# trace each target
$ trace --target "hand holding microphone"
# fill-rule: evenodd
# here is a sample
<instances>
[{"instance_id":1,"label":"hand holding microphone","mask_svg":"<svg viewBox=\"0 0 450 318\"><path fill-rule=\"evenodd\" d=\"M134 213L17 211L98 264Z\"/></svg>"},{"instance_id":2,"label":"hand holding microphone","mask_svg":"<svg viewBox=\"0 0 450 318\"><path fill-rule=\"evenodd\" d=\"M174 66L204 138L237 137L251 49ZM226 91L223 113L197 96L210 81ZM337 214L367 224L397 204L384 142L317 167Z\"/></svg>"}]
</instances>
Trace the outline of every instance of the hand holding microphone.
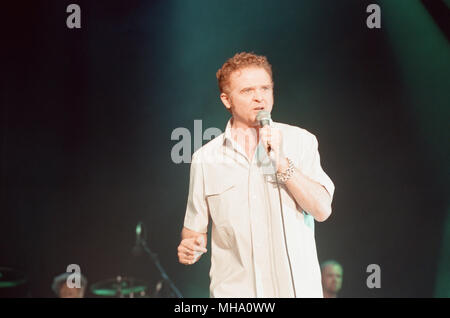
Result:
<instances>
[{"instance_id":1,"label":"hand holding microphone","mask_svg":"<svg viewBox=\"0 0 450 318\"><path fill-rule=\"evenodd\" d=\"M263 111L258 112L256 119L260 124L261 128L259 130L259 136L265 148L276 168L277 172L284 171L288 167L288 163L286 158L283 153L282 146L282 138L283 140L282 132L278 129L270 126L270 113L262 110Z\"/></svg>"}]
</instances>

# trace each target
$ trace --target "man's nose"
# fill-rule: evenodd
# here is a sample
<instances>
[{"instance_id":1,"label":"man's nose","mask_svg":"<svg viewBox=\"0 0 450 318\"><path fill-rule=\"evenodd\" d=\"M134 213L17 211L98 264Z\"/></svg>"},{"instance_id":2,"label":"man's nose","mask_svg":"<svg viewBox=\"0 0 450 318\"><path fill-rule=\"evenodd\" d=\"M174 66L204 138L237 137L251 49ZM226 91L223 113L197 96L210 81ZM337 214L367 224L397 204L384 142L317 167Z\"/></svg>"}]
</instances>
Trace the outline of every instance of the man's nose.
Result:
<instances>
[{"instance_id":1,"label":"man's nose","mask_svg":"<svg viewBox=\"0 0 450 318\"><path fill-rule=\"evenodd\" d=\"M254 95L254 100L257 101L262 101L263 97L262 98L262 94L260 90L256 89Z\"/></svg>"}]
</instances>

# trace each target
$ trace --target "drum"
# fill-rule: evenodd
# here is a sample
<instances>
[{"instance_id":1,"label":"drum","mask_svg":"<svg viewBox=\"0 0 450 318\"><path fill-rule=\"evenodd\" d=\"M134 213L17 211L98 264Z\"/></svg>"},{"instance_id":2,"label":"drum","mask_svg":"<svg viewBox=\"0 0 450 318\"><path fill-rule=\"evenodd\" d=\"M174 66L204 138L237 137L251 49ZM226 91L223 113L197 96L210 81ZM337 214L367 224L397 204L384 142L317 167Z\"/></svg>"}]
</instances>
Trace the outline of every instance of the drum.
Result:
<instances>
[{"instance_id":1,"label":"drum","mask_svg":"<svg viewBox=\"0 0 450 318\"><path fill-rule=\"evenodd\" d=\"M141 298L150 297L148 294L148 286L142 280L136 279L132 277L127 277L117 276L116 278L104 280L91 285L90 289L91 293L98 297L125 298Z\"/></svg>"},{"instance_id":2,"label":"drum","mask_svg":"<svg viewBox=\"0 0 450 318\"><path fill-rule=\"evenodd\" d=\"M27 279L24 273L14 269L6 267L0 267L0 298L13 298L28 297L28 288Z\"/></svg>"}]
</instances>

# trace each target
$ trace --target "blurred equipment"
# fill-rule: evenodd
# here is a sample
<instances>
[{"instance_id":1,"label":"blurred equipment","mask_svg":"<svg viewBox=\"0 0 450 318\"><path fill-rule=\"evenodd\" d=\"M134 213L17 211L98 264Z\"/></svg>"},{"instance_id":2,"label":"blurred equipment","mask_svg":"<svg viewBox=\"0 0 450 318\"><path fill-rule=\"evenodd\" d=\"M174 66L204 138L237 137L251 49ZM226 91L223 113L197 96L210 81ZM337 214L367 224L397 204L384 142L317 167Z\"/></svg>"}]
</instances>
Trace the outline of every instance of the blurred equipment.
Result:
<instances>
[{"instance_id":1,"label":"blurred equipment","mask_svg":"<svg viewBox=\"0 0 450 318\"><path fill-rule=\"evenodd\" d=\"M103 281L91 285L90 289L93 294L97 296L104 297L127 298L133 298L148 297L148 286L141 280L136 279L132 277L127 277L117 276L116 278Z\"/></svg>"},{"instance_id":2,"label":"blurred equipment","mask_svg":"<svg viewBox=\"0 0 450 318\"><path fill-rule=\"evenodd\" d=\"M148 256L156 267L159 272L160 276L162 280L158 283L155 289L155 293L154 297L170 297L183 298L181 293L169 277L159 261L158 255L150 250L146 242L147 240L147 234L144 222L139 222L136 227L136 241L135 245L132 250L132 253L134 256L138 256L144 253ZM163 293L164 287L165 285L169 289L168 296L165 296L166 292Z\"/></svg>"},{"instance_id":3,"label":"blurred equipment","mask_svg":"<svg viewBox=\"0 0 450 318\"><path fill-rule=\"evenodd\" d=\"M13 297L27 297L27 279L25 275L21 272L17 270L10 268L4 267L0 267L0 298Z\"/></svg>"}]
</instances>

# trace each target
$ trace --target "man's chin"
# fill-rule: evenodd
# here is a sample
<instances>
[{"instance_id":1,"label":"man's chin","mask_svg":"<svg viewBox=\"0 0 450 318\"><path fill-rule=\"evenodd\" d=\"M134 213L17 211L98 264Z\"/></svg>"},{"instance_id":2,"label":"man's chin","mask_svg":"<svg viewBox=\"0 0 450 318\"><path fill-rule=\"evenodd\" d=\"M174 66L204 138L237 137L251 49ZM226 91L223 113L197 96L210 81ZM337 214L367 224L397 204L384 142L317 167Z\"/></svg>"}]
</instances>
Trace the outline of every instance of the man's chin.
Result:
<instances>
[{"instance_id":1,"label":"man's chin","mask_svg":"<svg viewBox=\"0 0 450 318\"><path fill-rule=\"evenodd\" d=\"M256 114L253 118L253 115L252 117L249 121L249 126L255 128L260 127L260 125L257 119L256 118Z\"/></svg>"}]
</instances>

